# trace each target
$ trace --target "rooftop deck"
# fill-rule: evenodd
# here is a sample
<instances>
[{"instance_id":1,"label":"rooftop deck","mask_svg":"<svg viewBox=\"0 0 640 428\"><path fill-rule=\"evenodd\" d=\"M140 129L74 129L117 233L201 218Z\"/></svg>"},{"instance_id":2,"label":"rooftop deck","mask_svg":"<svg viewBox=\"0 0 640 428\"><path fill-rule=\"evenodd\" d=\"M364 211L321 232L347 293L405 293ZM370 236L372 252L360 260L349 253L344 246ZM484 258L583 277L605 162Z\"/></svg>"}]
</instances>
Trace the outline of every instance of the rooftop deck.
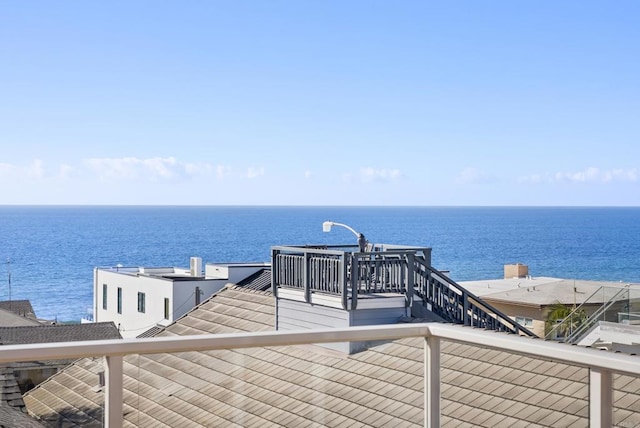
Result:
<instances>
[{"instance_id":1,"label":"rooftop deck","mask_svg":"<svg viewBox=\"0 0 640 428\"><path fill-rule=\"evenodd\" d=\"M334 307L337 298L341 307L346 310L355 310L363 305L371 306L373 299L381 297L396 298L403 295L405 306L410 308L419 305L449 322L490 329L534 336L531 332L462 287L446 275L431 266L431 248L405 247L395 245L375 244L367 252L360 252L357 247L341 246L337 247L319 246L278 246L272 248L272 290L274 295L303 300L311 304L327 304Z\"/></svg>"}]
</instances>

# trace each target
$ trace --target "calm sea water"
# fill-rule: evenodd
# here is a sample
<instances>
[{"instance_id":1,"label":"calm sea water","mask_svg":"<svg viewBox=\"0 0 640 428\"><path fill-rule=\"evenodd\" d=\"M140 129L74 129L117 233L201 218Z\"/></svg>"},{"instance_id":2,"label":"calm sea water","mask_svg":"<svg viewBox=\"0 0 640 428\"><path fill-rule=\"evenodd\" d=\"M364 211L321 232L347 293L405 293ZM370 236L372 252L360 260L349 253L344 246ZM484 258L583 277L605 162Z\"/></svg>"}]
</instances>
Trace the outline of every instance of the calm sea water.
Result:
<instances>
[{"instance_id":1,"label":"calm sea water","mask_svg":"<svg viewBox=\"0 0 640 428\"><path fill-rule=\"evenodd\" d=\"M529 272L534 276L554 276L567 278L640 282L640 208L570 208L354 207L42 207L0 206L0 299L9 299L8 277L11 271L11 295L13 299L30 299L39 317L66 321L77 320L86 315L92 304L92 271L95 266L176 266L187 267L191 256L201 256L204 262L269 261L271 245L355 243L355 237L346 229L334 228L331 233L322 233L322 221L329 220L345 223L364 234L371 242L428 246L433 247L433 263L436 268L450 271L455 280L498 278L502 276L503 264L519 262L529 265Z\"/></svg>"}]
</instances>

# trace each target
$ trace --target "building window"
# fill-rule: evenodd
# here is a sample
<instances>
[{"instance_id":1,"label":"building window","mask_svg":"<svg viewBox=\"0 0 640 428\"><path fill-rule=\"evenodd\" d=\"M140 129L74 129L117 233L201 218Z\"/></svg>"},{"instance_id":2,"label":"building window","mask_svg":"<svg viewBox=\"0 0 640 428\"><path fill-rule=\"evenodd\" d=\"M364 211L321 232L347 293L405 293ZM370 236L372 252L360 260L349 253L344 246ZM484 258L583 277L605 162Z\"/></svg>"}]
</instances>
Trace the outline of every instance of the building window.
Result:
<instances>
[{"instance_id":1,"label":"building window","mask_svg":"<svg viewBox=\"0 0 640 428\"><path fill-rule=\"evenodd\" d=\"M122 289L123 288L119 287L117 289L117 312L118 314L122 314Z\"/></svg>"},{"instance_id":2,"label":"building window","mask_svg":"<svg viewBox=\"0 0 640 428\"><path fill-rule=\"evenodd\" d=\"M139 292L138 293L138 312L143 313L145 312L145 293Z\"/></svg>"},{"instance_id":3,"label":"building window","mask_svg":"<svg viewBox=\"0 0 640 428\"><path fill-rule=\"evenodd\" d=\"M527 327L532 327L533 325L533 319L524 317L520 317L516 316L515 319L516 322L522 326Z\"/></svg>"},{"instance_id":4,"label":"building window","mask_svg":"<svg viewBox=\"0 0 640 428\"><path fill-rule=\"evenodd\" d=\"M164 298L164 319L169 320L169 298Z\"/></svg>"},{"instance_id":5,"label":"building window","mask_svg":"<svg viewBox=\"0 0 640 428\"><path fill-rule=\"evenodd\" d=\"M103 310L107 310L107 284L103 284L102 295L102 304Z\"/></svg>"}]
</instances>

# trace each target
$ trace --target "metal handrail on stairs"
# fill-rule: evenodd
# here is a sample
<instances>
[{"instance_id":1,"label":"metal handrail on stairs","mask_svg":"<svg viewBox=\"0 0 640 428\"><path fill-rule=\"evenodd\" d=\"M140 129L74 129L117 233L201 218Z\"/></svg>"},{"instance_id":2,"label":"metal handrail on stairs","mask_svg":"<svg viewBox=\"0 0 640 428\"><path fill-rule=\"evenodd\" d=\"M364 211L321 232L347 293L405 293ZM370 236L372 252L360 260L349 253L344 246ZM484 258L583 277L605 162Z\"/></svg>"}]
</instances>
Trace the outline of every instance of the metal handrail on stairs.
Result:
<instances>
[{"instance_id":1,"label":"metal handrail on stairs","mask_svg":"<svg viewBox=\"0 0 640 428\"><path fill-rule=\"evenodd\" d=\"M562 341L568 343L577 343L584 334L589 331L592 326L596 324L600 317L614 304L620 300L619 297L625 293L629 293L629 288L627 287L621 289L605 303L595 312L579 325L577 329Z\"/></svg>"}]
</instances>

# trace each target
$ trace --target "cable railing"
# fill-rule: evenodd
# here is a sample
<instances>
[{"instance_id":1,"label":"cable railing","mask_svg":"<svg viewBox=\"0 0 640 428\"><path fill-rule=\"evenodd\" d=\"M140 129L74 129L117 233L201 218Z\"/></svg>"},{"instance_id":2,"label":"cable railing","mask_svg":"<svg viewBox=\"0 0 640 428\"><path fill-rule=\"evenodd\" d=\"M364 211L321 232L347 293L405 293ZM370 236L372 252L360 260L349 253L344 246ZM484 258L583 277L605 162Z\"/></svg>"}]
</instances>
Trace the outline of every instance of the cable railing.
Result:
<instances>
[{"instance_id":1,"label":"cable railing","mask_svg":"<svg viewBox=\"0 0 640 428\"><path fill-rule=\"evenodd\" d=\"M391 340L415 337L424 337L424 427L439 427L441 418L441 340L451 341L490 348L511 353L589 368L589 414L590 427L613 427L613 376L619 374L640 377L640 359L634 356L617 353L605 352L510 334L503 334L448 324L437 323L409 324L383 325L335 329L218 334L207 334L195 336L169 336L140 339L130 339L0 346L0 364L16 362L80 358L104 357L105 374L104 413L105 427L120 428L123 424L123 357L128 355L170 353L313 344L334 342Z\"/></svg>"}]
</instances>

